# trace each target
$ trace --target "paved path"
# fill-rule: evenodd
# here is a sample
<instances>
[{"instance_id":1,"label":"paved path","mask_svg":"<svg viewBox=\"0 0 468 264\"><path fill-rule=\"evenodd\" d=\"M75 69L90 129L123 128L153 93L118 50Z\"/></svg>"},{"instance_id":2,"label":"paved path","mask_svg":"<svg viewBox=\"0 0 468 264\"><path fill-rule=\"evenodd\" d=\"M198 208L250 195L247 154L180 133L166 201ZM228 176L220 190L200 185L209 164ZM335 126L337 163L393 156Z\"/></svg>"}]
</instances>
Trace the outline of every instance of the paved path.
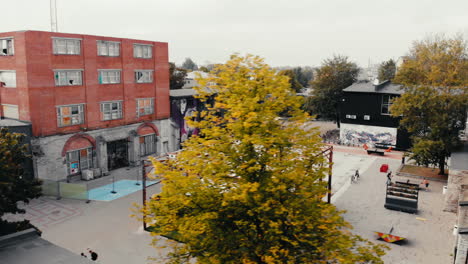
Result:
<instances>
[{"instance_id":1,"label":"paved path","mask_svg":"<svg viewBox=\"0 0 468 264\"><path fill-rule=\"evenodd\" d=\"M419 214L411 214L385 209L384 205L386 184L386 176L378 171L382 163L387 163L394 172L401 165L399 161L387 158L378 158L370 165L368 170L362 172L359 183L353 184L339 197L333 203L340 209L348 211L343 215L354 227L354 232L370 240L381 244L386 242L377 242L374 231L388 232L394 226L393 234L408 238L409 244L401 246L387 243L392 248L384 258L385 263L396 264L447 264L453 261L450 255L453 251L455 238L451 232L456 220L456 215L451 213L443 212L444 198L442 194L443 183L437 182L431 182L429 191L420 191L419 202ZM394 180L406 181L406 178L394 177ZM420 183L414 179L409 179L414 183Z\"/></svg>"}]
</instances>

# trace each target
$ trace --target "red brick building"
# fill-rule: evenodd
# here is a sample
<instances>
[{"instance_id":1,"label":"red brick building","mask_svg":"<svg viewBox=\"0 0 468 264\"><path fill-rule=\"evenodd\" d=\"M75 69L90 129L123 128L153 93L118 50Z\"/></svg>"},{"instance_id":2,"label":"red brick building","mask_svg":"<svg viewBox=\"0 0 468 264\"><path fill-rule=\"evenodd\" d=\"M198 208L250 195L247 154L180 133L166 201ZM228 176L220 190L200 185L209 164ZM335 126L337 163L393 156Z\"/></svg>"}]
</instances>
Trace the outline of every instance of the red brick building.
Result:
<instances>
[{"instance_id":1,"label":"red brick building","mask_svg":"<svg viewBox=\"0 0 468 264\"><path fill-rule=\"evenodd\" d=\"M0 117L26 121L32 123L33 150L35 154L36 174L39 178L59 180L91 170L96 175L121 167L138 164L141 157L151 154L160 154L169 151L170 123L168 43L87 35L36 31L18 31L0 34Z\"/></svg>"}]
</instances>

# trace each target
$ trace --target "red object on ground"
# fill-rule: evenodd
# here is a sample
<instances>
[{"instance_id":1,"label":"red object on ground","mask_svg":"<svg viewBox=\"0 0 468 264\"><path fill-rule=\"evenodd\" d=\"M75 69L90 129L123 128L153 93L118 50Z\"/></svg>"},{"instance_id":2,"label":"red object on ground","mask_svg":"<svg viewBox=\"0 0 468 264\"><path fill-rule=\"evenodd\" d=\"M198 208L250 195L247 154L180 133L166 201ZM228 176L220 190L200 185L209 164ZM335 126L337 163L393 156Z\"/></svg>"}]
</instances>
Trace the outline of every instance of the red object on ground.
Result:
<instances>
[{"instance_id":1,"label":"red object on ground","mask_svg":"<svg viewBox=\"0 0 468 264\"><path fill-rule=\"evenodd\" d=\"M382 164L380 168L380 172L385 172L383 173L387 172L389 167L388 164Z\"/></svg>"},{"instance_id":2,"label":"red object on ground","mask_svg":"<svg viewBox=\"0 0 468 264\"><path fill-rule=\"evenodd\" d=\"M389 148L384 151L386 152L391 152L393 148L391 147L389 147Z\"/></svg>"},{"instance_id":3,"label":"red object on ground","mask_svg":"<svg viewBox=\"0 0 468 264\"><path fill-rule=\"evenodd\" d=\"M391 243L403 240L406 238L402 237L401 237L393 235L380 232L375 232L377 235L385 241Z\"/></svg>"},{"instance_id":4,"label":"red object on ground","mask_svg":"<svg viewBox=\"0 0 468 264\"><path fill-rule=\"evenodd\" d=\"M363 148L366 150L369 148L366 143L365 145L364 143Z\"/></svg>"}]
</instances>

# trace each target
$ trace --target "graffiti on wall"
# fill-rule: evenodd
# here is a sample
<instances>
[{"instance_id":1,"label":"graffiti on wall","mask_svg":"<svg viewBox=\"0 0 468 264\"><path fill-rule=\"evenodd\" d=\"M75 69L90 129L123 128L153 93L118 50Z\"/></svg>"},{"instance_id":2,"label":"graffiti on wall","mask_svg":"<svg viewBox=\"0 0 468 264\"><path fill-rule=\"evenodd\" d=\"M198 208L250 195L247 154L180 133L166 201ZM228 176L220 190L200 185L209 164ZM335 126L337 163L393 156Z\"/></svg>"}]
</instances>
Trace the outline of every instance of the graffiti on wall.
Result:
<instances>
[{"instance_id":1,"label":"graffiti on wall","mask_svg":"<svg viewBox=\"0 0 468 264\"><path fill-rule=\"evenodd\" d=\"M181 143L188 139L190 136L198 134L198 129L191 127L188 123L186 119L191 118L196 118L197 106L197 102L192 98L189 99L185 98L178 98L172 100L171 105L171 117L174 122L179 128L179 143Z\"/></svg>"},{"instance_id":2,"label":"graffiti on wall","mask_svg":"<svg viewBox=\"0 0 468 264\"><path fill-rule=\"evenodd\" d=\"M340 129L340 139L342 143L346 144L350 144L361 145L365 143L368 144L373 144L396 145L397 135L397 128L384 127L372 126L360 125L348 124L342 123Z\"/></svg>"}]
</instances>

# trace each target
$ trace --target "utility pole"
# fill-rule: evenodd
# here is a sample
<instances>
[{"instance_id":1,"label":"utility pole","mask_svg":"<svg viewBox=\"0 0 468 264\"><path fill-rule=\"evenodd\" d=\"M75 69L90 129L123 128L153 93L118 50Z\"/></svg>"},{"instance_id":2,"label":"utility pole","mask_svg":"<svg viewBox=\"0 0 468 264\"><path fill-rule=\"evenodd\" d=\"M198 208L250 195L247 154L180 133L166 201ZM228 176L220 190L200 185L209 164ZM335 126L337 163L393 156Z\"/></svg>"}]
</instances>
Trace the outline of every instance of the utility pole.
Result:
<instances>
[{"instance_id":1,"label":"utility pole","mask_svg":"<svg viewBox=\"0 0 468 264\"><path fill-rule=\"evenodd\" d=\"M50 14L51 28L51 32L58 32L57 12L56 1L57 0L50 0Z\"/></svg>"}]
</instances>

